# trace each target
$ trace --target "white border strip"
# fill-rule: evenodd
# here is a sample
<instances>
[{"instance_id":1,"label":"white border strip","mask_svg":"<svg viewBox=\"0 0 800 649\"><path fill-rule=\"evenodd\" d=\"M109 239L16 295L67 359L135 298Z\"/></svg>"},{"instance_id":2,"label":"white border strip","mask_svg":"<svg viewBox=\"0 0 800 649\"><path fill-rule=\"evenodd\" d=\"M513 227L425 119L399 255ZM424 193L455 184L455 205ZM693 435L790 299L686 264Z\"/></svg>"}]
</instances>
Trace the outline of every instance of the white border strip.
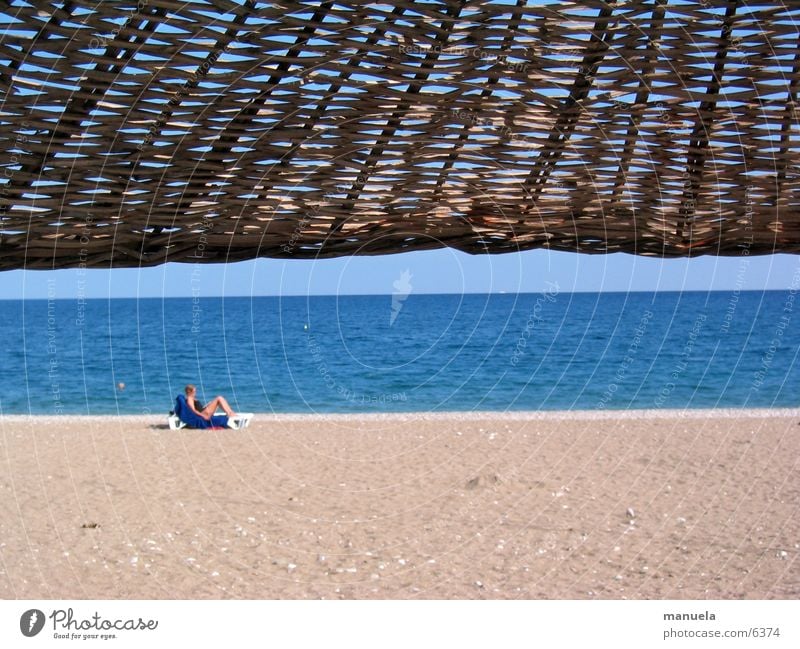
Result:
<instances>
[{"instance_id":1,"label":"white border strip","mask_svg":"<svg viewBox=\"0 0 800 649\"><path fill-rule=\"evenodd\" d=\"M0 601L0 647L148 647L281 647L397 649L445 647L476 649L515 647L600 647L629 648L656 647L795 648L800 646L800 602L792 601L485 601L87 601ZM71 608L73 625L123 625L128 620L157 621L156 629L132 630L66 628L53 617L64 619ZM44 615L45 622L36 637L24 637L20 627L36 608L38 621ZM716 632L728 636L713 637Z\"/></svg>"}]
</instances>

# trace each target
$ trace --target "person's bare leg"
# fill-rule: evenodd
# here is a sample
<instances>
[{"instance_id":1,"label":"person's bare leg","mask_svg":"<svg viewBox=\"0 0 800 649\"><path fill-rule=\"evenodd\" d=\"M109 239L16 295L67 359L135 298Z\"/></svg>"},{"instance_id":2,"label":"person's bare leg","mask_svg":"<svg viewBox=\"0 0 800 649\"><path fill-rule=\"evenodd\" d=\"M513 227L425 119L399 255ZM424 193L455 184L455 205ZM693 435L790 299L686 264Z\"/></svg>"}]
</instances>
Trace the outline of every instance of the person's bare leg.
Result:
<instances>
[{"instance_id":1,"label":"person's bare leg","mask_svg":"<svg viewBox=\"0 0 800 649\"><path fill-rule=\"evenodd\" d=\"M229 418L235 416L235 412L234 412L225 398L221 396L216 396L219 402L219 406L220 406Z\"/></svg>"},{"instance_id":2,"label":"person's bare leg","mask_svg":"<svg viewBox=\"0 0 800 649\"><path fill-rule=\"evenodd\" d=\"M216 396L204 409L203 414L207 416L213 416L218 407L223 409L228 417L233 417L235 414L224 397L220 396Z\"/></svg>"}]
</instances>

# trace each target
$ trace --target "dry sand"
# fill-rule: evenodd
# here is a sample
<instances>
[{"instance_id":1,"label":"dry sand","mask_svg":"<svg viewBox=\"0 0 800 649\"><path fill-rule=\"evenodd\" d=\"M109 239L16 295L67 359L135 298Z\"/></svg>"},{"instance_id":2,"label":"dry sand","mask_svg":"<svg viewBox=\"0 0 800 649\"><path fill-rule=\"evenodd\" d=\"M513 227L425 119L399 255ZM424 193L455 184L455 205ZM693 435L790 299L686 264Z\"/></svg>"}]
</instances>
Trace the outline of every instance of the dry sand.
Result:
<instances>
[{"instance_id":1,"label":"dry sand","mask_svg":"<svg viewBox=\"0 0 800 649\"><path fill-rule=\"evenodd\" d=\"M160 417L2 417L0 430L0 598L254 598L800 598L800 478L800 411L737 411L511 414L443 414L311 417L262 415L246 431L169 431Z\"/></svg>"}]
</instances>

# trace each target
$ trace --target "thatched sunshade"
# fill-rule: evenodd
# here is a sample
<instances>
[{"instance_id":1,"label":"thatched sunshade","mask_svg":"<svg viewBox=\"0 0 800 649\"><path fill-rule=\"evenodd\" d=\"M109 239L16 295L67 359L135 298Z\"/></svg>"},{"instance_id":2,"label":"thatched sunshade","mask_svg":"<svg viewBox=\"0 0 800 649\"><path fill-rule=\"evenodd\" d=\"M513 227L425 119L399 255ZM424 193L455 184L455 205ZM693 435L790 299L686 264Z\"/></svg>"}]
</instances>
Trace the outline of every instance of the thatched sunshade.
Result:
<instances>
[{"instance_id":1,"label":"thatched sunshade","mask_svg":"<svg viewBox=\"0 0 800 649\"><path fill-rule=\"evenodd\" d=\"M475 254L542 248L589 252L627 252L663 256L800 252L797 95L800 76L800 3L706 0L607 2L480 1L294 2L127 0L84 3L68 1L9 4L1 13L4 26L0 49L0 268L144 266L173 261L232 261L260 256L305 258L384 253L449 246Z\"/></svg>"}]
</instances>

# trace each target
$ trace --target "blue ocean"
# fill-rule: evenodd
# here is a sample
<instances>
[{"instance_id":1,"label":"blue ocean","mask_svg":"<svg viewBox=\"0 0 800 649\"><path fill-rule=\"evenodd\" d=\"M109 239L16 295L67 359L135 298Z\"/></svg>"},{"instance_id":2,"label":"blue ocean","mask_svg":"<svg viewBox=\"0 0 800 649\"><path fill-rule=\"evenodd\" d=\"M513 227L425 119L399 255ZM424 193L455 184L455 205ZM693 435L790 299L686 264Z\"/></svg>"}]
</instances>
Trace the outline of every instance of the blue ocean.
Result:
<instances>
[{"instance_id":1,"label":"blue ocean","mask_svg":"<svg viewBox=\"0 0 800 649\"><path fill-rule=\"evenodd\" d=\"M186 383L196 384L202 401L223 393L239 411L291 413L327 413L432 411L583 410L645 408L800 407L800 305L795 292L563 293L555 286L541 293L510 294L259 297L7 301L0 303L3 371L0 375L0 412L4 414L165 414Z\"/></svg>"}]
</instances>

